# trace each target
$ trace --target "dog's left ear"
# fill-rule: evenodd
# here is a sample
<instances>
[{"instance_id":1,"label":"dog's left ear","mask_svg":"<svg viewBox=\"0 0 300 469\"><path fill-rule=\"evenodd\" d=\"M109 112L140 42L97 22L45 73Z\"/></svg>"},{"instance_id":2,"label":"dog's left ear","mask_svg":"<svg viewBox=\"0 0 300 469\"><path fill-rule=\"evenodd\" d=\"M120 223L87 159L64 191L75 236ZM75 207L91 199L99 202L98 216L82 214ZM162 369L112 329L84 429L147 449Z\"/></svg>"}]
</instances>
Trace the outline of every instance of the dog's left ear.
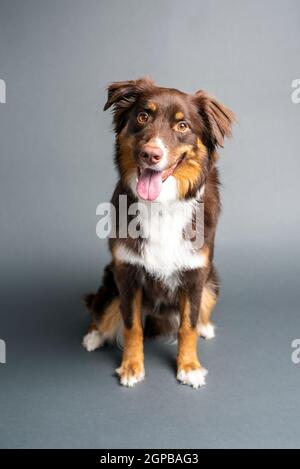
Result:
<instances>
[{"instance_id":1,"label":"dog's left ear","mask_svg":"<svg viewBox=\"0 0 300 469\"><path fill-rule=\"evenodd\" d=\"M231 137L231 129L233 124L236 119L234 113L214 98L208 95L205 91L200 90L195 93L194 97L198 112L202 118L207 128L210 140L213 146L223 147L225 137Z\"/></svg>"},{"instance_id":2,"label":"dog's left ear","mask_svg":"<svg viewBox=\"0 0 300 469\"><path fill-rule=\"evenodd\" d=\"M125 121L126 113L135 103L140 95L155 86L154 82L148 77L144 77L139 79L126 81L115 82L109 85L107 89L108 93L107 100L104 107L104 112L111 107L113 108L115 129L118 133L123 126Z\"/></svg>"}]
</instances>

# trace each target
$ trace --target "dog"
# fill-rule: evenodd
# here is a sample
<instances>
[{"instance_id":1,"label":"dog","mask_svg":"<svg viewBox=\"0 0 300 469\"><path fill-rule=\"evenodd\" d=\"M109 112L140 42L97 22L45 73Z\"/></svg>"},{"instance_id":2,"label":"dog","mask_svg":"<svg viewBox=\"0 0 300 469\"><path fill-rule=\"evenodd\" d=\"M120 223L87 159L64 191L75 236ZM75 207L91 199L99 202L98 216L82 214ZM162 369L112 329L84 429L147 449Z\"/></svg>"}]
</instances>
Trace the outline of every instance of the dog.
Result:
<instances>
[{"instance_id":1,"label":"dog","mask_svg":"<svg viewBox=\"0 0 300 469\"><path fill-rule=\"evenodd\" d=\"M216 165L218 158L217 147L223 147L225 137L230 137L235 116L229 109L202 90L192 94L187 94L176 89L159 87L149 77L139 79L112 83L108 88L108 95L104 110L113 109L113 126L116 137L115 148L115 163L119 177L111 202L119 215L119 196L126 196L129 205L141 202L147 207L159 207L151 218L139 213L137 226L144 235L147 230L148 236L121 236L117 234L108 241L113 260L105 269L103 281L97 293L85 295L85 303L91 314L91 325L83 340L84 347L89 351L95 350L107 341L123 338L123 354L121 366L116 370L122 385L131 387L145 378L143 345L144 337L176 336L178 341L177 364L177 380L196 389L205 384L206 369L200 364L197 352L198 335L208 339L214 338L214 326L211 321L211 314L219 296L219 281L213 262L215 233L220 210L219 177ZM191 240L185 240L185 227L195 223L195 211L203 206L204 231L202 246L194 246Z\"/></svg>"}]
</instances>

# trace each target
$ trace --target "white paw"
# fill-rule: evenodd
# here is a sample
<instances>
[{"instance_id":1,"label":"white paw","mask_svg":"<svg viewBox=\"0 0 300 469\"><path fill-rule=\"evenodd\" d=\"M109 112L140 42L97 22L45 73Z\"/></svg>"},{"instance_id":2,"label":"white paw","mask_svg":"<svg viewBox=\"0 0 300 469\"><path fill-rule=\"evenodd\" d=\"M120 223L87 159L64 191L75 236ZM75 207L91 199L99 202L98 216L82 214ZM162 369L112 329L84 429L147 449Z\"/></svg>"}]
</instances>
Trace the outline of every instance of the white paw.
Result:
<instances>
[{"instance_id":1,"label":"white paw","mask_svg":"<svg viewBox=\"0 0 300 469\"><path fill-rule=\"evenodd\" d=\"M124 371L122 367L120 367L115 370L117 374L118 374L120 378L120 382L123 386L132 387L136 384L141 381L145 378L145 373L143 370L142 372L133 374L128 372Z\"/></svg>"},{"instance_id":2,"label":"white paw","mask_svg":"<svg viewBox=\"0 0 300 469\"><path fill-rule=\"evenodd\" d=\"M197 331L200 336L204 338L209 340L215 337L215 328L213 324L211 323L204 324L200 322L197 327Z\"/></svg>"},{"instance_id":3,"label":"white paw","mask_svg":"<svg viewBox=\"0 0 300 469\"><path fill-rule=\"evenodd\" d=\"M102 336L99 331L96 330L92 330L92 331L86 334L83 339L82 344L85 349L89 352L93 351L100 347L104 342L104 340Z\"/></svg>"},{"instance_id":4,"label":"white paw","mask_svg":"<svg viewBox=\"0 0 300 469\"><path fill-rule=\"evenodd\" d=\"M189 385L196 389L206 384L205 377L207 374L207 370L203 368L199 369L186 371L180 369L177 374L177 379L184 384Z\"/></svg>"}]
</instances>

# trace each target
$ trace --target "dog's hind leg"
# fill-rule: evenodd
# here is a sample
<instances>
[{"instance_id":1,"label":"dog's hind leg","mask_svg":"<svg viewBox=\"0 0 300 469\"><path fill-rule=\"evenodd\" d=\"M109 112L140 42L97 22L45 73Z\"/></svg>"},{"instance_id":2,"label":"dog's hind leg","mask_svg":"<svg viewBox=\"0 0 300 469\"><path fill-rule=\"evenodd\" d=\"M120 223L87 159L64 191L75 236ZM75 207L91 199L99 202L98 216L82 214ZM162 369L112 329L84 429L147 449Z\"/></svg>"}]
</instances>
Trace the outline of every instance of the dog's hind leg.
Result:
<instances>
[{"instance_id":1,"label":"dog's hind leg","mask_svg":"<svg viewBox=\"0 0 300 469\"><path fill-rule=\"evenodd\" d=\"M213 267L208 279L203 289L201 300L200 311L197 327L198 334L206 339L211 339L215 337L215 328L212 322L210 321L211 315L216 304L219 294L218 278L215 269Z\"/></svg>"},{"instance_id":2,"label":"dog's hind leg","mask_svg":"<svg viewBox=\"0 0 300 469\"><path fill-rule=\"evenodd\" d=\"M112 342L122 336L123 325L122 318L120 312L120 302L119 298L114 298L108 306L101 312L101 316L99 322L93 318L91 325L86 335L84 336L82 344L86 349L88 351L93 351L100 347L107 341Z\"/></svg>"},{"instance_id":3,"label":"dog's hind leg","mask_svg":"<svg viewBox=\"0 0 300 469\"><path fill-rule=\"evenodd\" d=\"M89 352L93 351L97 349L103 345L104 341L104 340L96 325L97 324L92 323L82 341L82 346Z\"/></svg>"},{"instance_id":4,"label":"dog's hind leg","mask_svg":"<svg viewBox=\"0 0 300 469\"><path fill-rule=\"evenodd\" d=\"M89 294L84 297L85 305L91 313L92 319L91 325L86 335L84 336L82 344L88 352L95 350L101 346L107 341L112 341L122 336L123 323L120 311L120 302L117 289L114 280L110 264L105 270L102 286L99 289L96 294Z\"/></svg>"}]
</instances>

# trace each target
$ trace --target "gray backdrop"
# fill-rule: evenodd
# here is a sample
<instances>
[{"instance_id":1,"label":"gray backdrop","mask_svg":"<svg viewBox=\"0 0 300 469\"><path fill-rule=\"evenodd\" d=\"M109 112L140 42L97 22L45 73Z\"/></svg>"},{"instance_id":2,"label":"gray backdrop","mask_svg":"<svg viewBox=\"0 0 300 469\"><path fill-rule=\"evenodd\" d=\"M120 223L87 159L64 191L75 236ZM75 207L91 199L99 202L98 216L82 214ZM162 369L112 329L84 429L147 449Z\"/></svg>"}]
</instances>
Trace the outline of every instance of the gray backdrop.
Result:
<instances>
[{"instance_id":1,"label":"gray backdrop","mask_svg":"<svg viewBox=\"0 0 300 469\"><path fill-rule=\"evenodd\" d=\"M0 0L0 77L7 85L7 104L0 104L0 144L1 290L0 337L7 343L7 363L0 366L0 447L201 447L300 447L299 422L300 365L291 362L291 342L300 336L299 293L299 140L300 104L293 104L291 82L300 76L300 0L157 0L147 1L127 0ZM110 197L116 178L112 162L113 138L109 113L102 113L106 86L110 81L135 78L148 73L160 84L193 92L200 88L210 91L236 112L239 121L234 130L234 138L221 154L223 213L218 232L216 258L223 281L222 296L216 311L217 337L213 342L199 342L201 360L209 370L208 385L197 392L176 383L175 375L176 347L152 342L146 344L147 379L133 390L122 389L112 371L120 362L121 351L107 347L90 355L80 347L81 338L88 324L88 318L80 303L82 293L97 288L103 267L108 260L107 243L96 238L96 205Z\"/></svg>"}]
</instances>

